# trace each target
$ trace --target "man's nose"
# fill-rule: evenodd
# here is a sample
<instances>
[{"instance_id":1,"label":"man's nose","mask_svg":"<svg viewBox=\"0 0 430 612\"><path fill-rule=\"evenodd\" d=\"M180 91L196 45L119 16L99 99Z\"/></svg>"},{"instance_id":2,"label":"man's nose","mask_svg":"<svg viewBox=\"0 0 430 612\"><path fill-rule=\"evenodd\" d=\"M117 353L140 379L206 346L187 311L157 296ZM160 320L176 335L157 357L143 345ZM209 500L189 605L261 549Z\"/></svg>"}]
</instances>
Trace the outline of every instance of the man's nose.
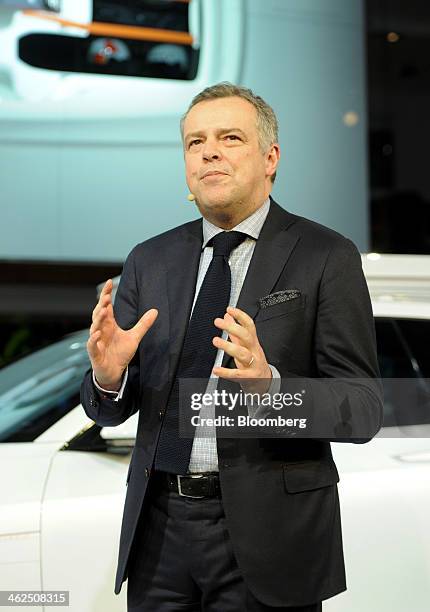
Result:
<instances>
[{"instance_id":1,"label":"man's nose","mask_svg":"<svg viewBox=\"0 0 430 612\"><path fill-rule=\"evenodd\" d=\"M207 138L203 145L202 154L203 158L207 161L221 159L221 152L217 140L213 139Z\"/></svg>"}]
</instances>

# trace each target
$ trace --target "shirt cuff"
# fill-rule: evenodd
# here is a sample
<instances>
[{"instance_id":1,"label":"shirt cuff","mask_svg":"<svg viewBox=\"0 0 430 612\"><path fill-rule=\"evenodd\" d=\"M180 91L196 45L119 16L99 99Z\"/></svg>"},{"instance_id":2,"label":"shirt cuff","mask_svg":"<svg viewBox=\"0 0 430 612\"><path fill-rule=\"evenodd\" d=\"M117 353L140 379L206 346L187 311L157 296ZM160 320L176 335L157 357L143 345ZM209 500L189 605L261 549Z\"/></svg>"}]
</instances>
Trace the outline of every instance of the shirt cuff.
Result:
<instances>
[{"instance_id":1,"label":"shirt cuff","mask_svg":"<svg viewBox=\"0 0 430 612\"><path fill-rule=\"evenodd\" d=\"M268 391L269 394L279 393L281 388L281 376L279 372L275 366L269 364L269 368L271 369L272 373L272 381Z\"/></svg>"},{"instance_id":2,"label":"shirt cuff","mask_svg":"<svg viewBox=\"0 0 430 612\"><path fill-rule=\"evenodd\" d=\"M102 394L107 395L107 398L117 402L122 399L125 387L128 377L128 366L123 374L123 378L121 386L119 390L115 391L107 390L100 386L97 381L93 370L92 374L93 382L95 386Z\"/></svg>"},{"instance_id":3,"label":"shirt cuff","mask_svg":"<svg viewBox=\"0 0 430 612\"><path fill-rule=\"evenodd\" d=\"M279 372L275 366L269 364L272 374L272 378L271 383L268 390L265 395L268 394L272 395L280 392L281 384L281 376ZM248 408L248 414L253 418L263 418L269 415L272 407L265 405L257 405L252 404L247 406Z\"/></svg>"}]
</instances>

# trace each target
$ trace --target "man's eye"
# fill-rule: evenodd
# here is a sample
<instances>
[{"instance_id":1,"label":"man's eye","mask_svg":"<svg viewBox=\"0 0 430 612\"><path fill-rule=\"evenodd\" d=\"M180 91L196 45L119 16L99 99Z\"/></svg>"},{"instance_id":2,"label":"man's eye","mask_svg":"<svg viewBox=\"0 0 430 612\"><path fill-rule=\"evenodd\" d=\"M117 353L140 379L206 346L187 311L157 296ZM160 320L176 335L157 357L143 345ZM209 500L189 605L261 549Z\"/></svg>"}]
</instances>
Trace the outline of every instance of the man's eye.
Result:
<instances>
[{"instance_id":1,"label":"man's eye","mask_svg":"<svg viewBox=\"0 0 430 612\"><path fill-rule=\"evenodd\" d=\"M191 141L190 141L189 145L190 147L196 144L200 144L201 140L199 139L195 139Z\"/></svg>"},{"instance_id":2,"label":"man's eye","mask_svg":"<svg viewBox=\"0 0 430 612\"><path fill-rule=\"evenodd\" d=\"M226 136L227 139L240 140L238 136L233 134L231 134Z\"/></svg>"}]
</instances>

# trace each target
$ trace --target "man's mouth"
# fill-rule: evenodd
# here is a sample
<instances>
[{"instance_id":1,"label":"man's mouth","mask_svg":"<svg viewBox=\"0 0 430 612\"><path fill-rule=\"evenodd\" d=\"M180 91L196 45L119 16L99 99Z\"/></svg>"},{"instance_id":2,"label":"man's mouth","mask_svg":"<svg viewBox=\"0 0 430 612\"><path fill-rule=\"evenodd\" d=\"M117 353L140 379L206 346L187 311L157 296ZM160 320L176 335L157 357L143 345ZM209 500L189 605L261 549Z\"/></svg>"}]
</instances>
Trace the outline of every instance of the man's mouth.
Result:
<instances>
[{"instance_id":1,"label":"man's mouth","mask_svg":"<svg viewBox=\"0 0 430 612\"><path fill-rule=\"evenodd\" d=\"M203 179L210 176L219 176L226 175L226 173L221 171L208 171L202 176L202 180Z\"/></svg>"}]
</instances>

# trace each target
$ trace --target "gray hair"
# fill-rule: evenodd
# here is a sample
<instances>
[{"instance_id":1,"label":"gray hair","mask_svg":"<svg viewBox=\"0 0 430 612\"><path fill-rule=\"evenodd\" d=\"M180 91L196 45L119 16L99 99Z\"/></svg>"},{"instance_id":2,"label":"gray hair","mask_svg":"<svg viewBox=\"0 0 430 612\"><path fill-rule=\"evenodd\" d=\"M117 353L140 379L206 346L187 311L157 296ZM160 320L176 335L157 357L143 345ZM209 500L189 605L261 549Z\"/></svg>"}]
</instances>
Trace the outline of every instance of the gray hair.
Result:
<instances>
[{"instance_id":1,"label":"gray hair","mask_svg":"<svg viewBox=\"0 0 430 612\"><path fill-rule=\"evenodd\" d=\"M191 109L200 102L229 97L239 97L246 100L253 105L257 113L257 128L259 144L262 153L266 153L269 149L271 145L278 142L278 124L276 116L271 106L264 101L260 96L255 95L251 89L240 86L227 82L220 82L220 83L207 87L195 96L180 121L180 127L182 140L184 140L184 123L187 116ZM276 171L271 177L272 184L275 181Z\"/></svg>"}]
</instances>

